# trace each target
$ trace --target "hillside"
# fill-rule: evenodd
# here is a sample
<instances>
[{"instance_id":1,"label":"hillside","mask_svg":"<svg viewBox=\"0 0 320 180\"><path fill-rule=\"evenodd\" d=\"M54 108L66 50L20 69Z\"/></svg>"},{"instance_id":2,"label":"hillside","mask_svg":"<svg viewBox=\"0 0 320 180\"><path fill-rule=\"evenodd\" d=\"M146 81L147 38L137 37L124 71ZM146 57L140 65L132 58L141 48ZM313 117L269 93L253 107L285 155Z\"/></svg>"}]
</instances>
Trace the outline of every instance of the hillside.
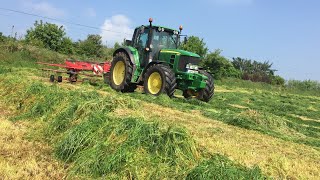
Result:
<instances>
[{"instance_id":1,"label":"hillside","mask_svg":"<svg viewBox=\"0 0 320 180\"><path fill-rule=\"evenodd\" d=\"M48 82L48 75L38 70L40 66L35 64L37 60L52 62L62 61L65 56L45 50L29 47L23 47L14 52L9 52L3 49L0 52L0 98L1 125L0 141L3 145L0 150L0 178L60 178L67 177L94 178L159 179L168 178L211 179L221 177L232 179L263 179L267 177L294 179L314 179L320 176L318 165L320 161L320 97L307 92L297 93L279 87L230 79L216 82L215 98L209 103L183 99L178 91L172 100L165 96L155 97L146 95L139 91L127 94L117 93L101 81L94 84L86 83L73 85L68 83L54 84Z\"/></svg>"}]
</instances>

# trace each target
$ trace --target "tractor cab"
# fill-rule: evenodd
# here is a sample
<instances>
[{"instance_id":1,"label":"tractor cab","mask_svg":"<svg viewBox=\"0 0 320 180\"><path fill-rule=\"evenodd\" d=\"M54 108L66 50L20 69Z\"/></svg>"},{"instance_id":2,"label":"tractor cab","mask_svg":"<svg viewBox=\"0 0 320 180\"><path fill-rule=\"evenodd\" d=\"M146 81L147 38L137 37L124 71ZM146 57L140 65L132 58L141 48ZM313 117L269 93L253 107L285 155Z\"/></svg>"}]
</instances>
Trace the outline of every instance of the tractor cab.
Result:
<instances>
[{"instance_id":1,"label":"tractor cab","mask_svg":"<svg viewBox=\"0 0 320 180\"><path fill-rule=\"evenodd\" d=\"M182 26L180 31L165 27L161 26L152 25L152 19L149 19L150 25L143 25L136 28L133 36L132 41L129 41L129 45L131 45L139 51L139 59L142 67L143 67L152 61L160 60L159 59L159 55L161 50L164 49L177 49L179 46L180 41L180 37L179 35L181 32L182 28Z\"/></svg>"}]
</instances>

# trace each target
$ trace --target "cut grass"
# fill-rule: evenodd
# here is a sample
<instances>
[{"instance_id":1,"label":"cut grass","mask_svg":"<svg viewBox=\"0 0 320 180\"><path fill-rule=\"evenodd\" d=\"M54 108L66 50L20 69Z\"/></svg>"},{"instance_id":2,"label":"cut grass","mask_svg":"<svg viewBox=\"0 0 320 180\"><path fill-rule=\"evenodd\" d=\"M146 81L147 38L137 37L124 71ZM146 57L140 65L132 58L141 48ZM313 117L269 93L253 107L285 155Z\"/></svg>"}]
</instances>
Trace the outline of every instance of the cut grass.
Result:
<instances>
[{"instance_id":1,"label":"cut grass","mask_svg":"<svg viewBox=\"0 0 320 180\"><path fill-rule=\"evenodd\" d=\"M216 153L225 155L247 167L252 167L257 165L261 168L262 172L269 176L283 179L287 178L302 179L300 178L314 179L319 176L318 165L320 161L320 152L312 147L290 142L259 133L253 130L249 130L228 125L219 121L212 120L202 115L200 111L194 110L189 113L187 113L170 108L162 107L163 106L147 103L142 103L143 108L155 109L158 111L151 111L147 112L143 111L134 111L129 109L125 110L116 110L114 115L124 117L128 116L139 117L144 117L147 119L158 119L167 126L171 126L176 125L185 127L198 144L201 146L201 149L205 149L212 154Z\"/></svg>"},{"instance_id":2,"label":"cut grass","mask_svg":"<svg viewBox=\"0 0 320 180\"><path fill-rule=\"evenodd\" d=\"M172 108L189 113L193 110L198 110L205 116L211 119L221 121L228 124L248 129L254 130L286 140L304 144L319 148L320 146L320 133L319 131L320 123L316 121L303 121L299 118L291 115L301 116L312 119L318 119L320 116L320 99L316 97L313 97L287 93L283 94L276 92L272 92L264 90L260 90L250 94L241 90L238 92L225 92L220 88L220 92L216 94L213 100L209 103L204 103L193 99L187 100L180 98L170 99L166 97L154 97L148 96L138 93L129 94L128 96L138 99L141 99L149 103L153 103ZM245 111L253 111L257 112L257 116L251 116ZM316 103L309 104L310 100L311 101Z\"/></svg>"},{"instance_id":3,"label":"cut grass","mask_svg":"<svg viewBox=\"0 0 320 180\"><path fill-rule=\"evenodd\" d=\"M187 180L202 179L226 179L227 176L229 180L230 179L235 179L239 180L243 179L265 179L265 177L261 175L261 172L259 168L255 167L252 169L248 171L244 166L242 170L239 166L223 156L219 155L214 155L216 156L213 156L209 159L204 161L196 167L190 172L186 178Z\"/></svg>"},{"instance_id":4,"label":"cut grass","mask_svg":"<svg viewBox=\"0 0 320 180\"><path fill-rule=\"evenodd\" d=\"M96 118L84 122L75 128L71 129L67 136L58 145L56 151L61 159L70 160L70 158L75 157L75 162L72 169L73 173L79 173L85 175L90 173L94 177L99 177L112 174L115 174L120 177L149 179L153 177L162 178L176 178L185 174L190 166L196 162L198 152L186 132L181 129L168 129L164 131L160 129L158 125L153 123L145 123L141 120L134 118L120 119L102 118ZM95 122L99 119L100 122ZM81 131L81 134L76 133Z\"/></svg>"},{"instance_id":5,"label":"cut grass","mask_svg":"<svg viewBox=\"0 0 320 180\"><path fill-rule=\"evenodd\" d=\"M40 128L27 122L19 122L13 123L7 119L14 114L11 113L15 110L1 101L0 102L0 172L0 179L61 179L66 176L66 172L63 167L63 164L59 162L52 157L52 148L46 144L29 138L28 136L30 133L29 131L35 127Z\"/></svg>"},{"instance_id":6,"label":"cut grass","mask_svg":"<svg viewBox=\"0 0 320 180\"><path fill-rule=\"evenodd\" d=\"M95 91L84 91L79 89L76 91L67 91L53 84L46 85L38 82L29 83L25 80L18 83L13 80L14 76L6 76L1 83L9 84L11 85L2 88L3 95L8 103L18 104L21 115L14 118L14 122L24 119L34 122L40 122L44 124L46 128L42 129L43 140L55 145L55 151L56 157L62 160L69 165L69 177L90 178L94 178L109 177L131 179L135 178L148 179L178 178L186 177L191 170L201 161L205 159L205 153L199 150L194 141L184 129L174 126L160 126L157 120L148 119L147 120L142 117L114 117L111 113L117 109L125 109L140 110L136 99L128 99L122 94L112 92L107 96L103 96ZM251 169L240 165L231 167L240 172L245 171L251 171ZM12 88L20 86L25 87L17 90ZM256 177L264 176L260 174Z\"/></svg>"},{"instance_id":7,"label":"cut grass","mask_svg":"<svg viewBox=\"0 0 320 180\"><path fill-rule=\"evenodd\" d=\"M319 176L318 167L319 161L319 122L314 120L319 120L320 98L307 93L302 95L270 86L266 87L262 84L248 84L244 81L238 82L239 86L233 85L229 82L218 82L216 95L211 103L204 103L195 99L187 100L180 98L170 99L166 96L154 97L139 93L127 94L116 93L100 82L95 86L88 85L54 84L39 82L44 79L36 77L42 75L34 69L38 65L31 65L35 61L33 53L18 52L11 54L1 52L4 61L0 63L0 93L6 104L12 104L20 111L20 115L12 119L19 122L26 119L34 123L40 122L45 125L36 132L41 134L43 139L54 146L56 156L68 164L70 177L86 178L90 177L113 178L150 178L213 177L207 172L219 170L221 163L228 164L221 173L230 174L229 178L239 178L252 179L252 174L257 179L263 177L255 165L259 166L265 174L278 178L285 178L314 179ZM223 158L215 158L217 153L231 158L234 162ZM164 144L163 136L169 133L170 141ZM180 140L187 144L180 147ZM150 150L150 144L158 148ZM185 157L180 154L190 154Z\"/></svg>"}]
</instances>

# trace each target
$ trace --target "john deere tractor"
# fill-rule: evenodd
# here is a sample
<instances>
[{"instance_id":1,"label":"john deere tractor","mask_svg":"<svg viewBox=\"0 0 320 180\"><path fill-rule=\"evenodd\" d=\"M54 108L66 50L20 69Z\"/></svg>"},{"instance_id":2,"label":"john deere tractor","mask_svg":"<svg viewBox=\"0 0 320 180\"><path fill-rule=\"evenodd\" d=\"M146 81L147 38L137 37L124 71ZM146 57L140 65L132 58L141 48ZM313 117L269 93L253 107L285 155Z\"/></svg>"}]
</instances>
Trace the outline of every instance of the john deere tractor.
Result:
<instances>
[{"instance_id":1,"label":"john deere tractor","mask_svg":"<svg viewBox=\"0 0 320 180\"><path fill-rule=\"evenodd\" d=\"M146 93L154 95L166 94L170 97L172 97L176 89L182 90L184 98L190 98L193 96L203 101L207 102L213 97L214 91L214 84L213 77L208 73L200 68L198 65L200 63L201 57L194 53L178 49L180 41L182 26L177 30L161 26L152 25L152 17L149 20L149 25L143 25L136 28L133 35L132 40L127 40L125 46L118 49L114 52L109 77L110 86L117 91L126 92L133 92L137 87L137 85L143 85Z\"/></svg>"}]
</instances>

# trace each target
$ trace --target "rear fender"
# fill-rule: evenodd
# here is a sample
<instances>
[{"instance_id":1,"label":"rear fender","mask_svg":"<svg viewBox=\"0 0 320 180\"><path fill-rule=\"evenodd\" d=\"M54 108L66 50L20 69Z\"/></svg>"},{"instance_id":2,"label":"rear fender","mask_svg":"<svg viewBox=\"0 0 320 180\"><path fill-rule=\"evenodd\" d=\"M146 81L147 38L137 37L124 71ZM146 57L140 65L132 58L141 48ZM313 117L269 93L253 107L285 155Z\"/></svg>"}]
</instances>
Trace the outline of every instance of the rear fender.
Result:
<instances>
[{"instance_id":1,"label":"rear fender","mask_svg":"<svg viewBox=\"0 0 320 180\"><path fill-rule=\"evenodd\" d=\"M126 53L126 54L129 58L131 62L132 65L135 65L136 64L135 59L133 53L134 52L130 52L132 51L127 47L122 47L118 49L113 53L113 58L117 53L122 52Z\"/></svg>"},{"instance_id":2,"label":"rear fender","mask_svg":"<svg viewBox=\"0 0 320 180\"><path fill-rule=\"evenodd\" d=\"M132 82L137 82L137 81L140 76L140 71L139 73L140 68L139 55L137 49L136 49L132 47L128 46L129 47L122 47L118 49L113 53L113 58L117 53L122 52L124 52L128 57L130 60L130 62L133 66L133 75L131 81Z\"/></svg>"}]
</instances>

